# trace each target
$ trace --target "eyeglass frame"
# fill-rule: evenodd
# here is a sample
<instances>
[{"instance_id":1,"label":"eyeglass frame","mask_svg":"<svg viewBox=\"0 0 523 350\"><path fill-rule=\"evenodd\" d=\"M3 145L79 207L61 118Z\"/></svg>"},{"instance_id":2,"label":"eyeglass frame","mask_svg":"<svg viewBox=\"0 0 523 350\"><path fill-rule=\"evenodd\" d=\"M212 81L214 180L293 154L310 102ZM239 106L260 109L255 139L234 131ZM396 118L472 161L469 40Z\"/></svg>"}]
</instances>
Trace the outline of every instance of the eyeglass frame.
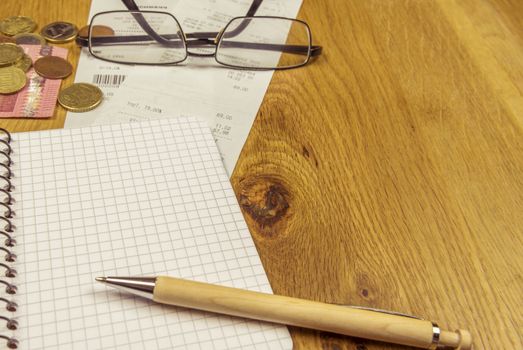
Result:
<instances>
[{"instance_id":1,"label":"eyeglass frame","mask_svg":"<svg viewBox=\"0 0 523 350\"><path fill-rule=\"evenodd\" d=\"M302 67L308 64L310 60L321 55L323 48L320 46L312 45L312 33L308 24L301 20L291 18L275 16L240 16L232 18L220 32L203 32L185 33L182 27L176 17L168 12L158 11L122 10L102 12L95 14L91 20L87 37L78 36L75 41L79 46L88 47L90 54L98 59L114 63L123 64L151 66L173 66L185 62L189 56L198 57L214 57L217 63L226 67L243 70L284 70ZM99 57L93 52L92 45L92 36L93 24L97 16L112 13L128 13L133 15L147 35L161 44L160 40L166 40L153 29L145 19L143 15L137 18L135 14L145 14L149 13L166 15L171 17L176 23L181 33L180 38L184 43L185 53L184 59L176 62L158 63L125 62ZM255 43L247 43L256 47L263 46L278 46L280 49L285 48L288 50L298 50L307 47L307 59L302 63L293 66L279 67L247 67L228 64L219 61L217 55L218 49L223 38L227 28L236 20L243 19L244 21L259 18L288 20L288 21L301 23L306 27L309 39L308 46L302 45L286 45ZM213 53L197 53L189 51L189 47L198 47L193 44L200 44L204 47L208 45L214 45L215 48ZM257 8L261 4L262 0L257 1L255 0L249 12L254 8L255 13ZM248 24L248 22L240 31L244 30ZM196 39L191 41L187 39ZM124 1L127 7L128 4Z\"/></svg>"}]
</instances>

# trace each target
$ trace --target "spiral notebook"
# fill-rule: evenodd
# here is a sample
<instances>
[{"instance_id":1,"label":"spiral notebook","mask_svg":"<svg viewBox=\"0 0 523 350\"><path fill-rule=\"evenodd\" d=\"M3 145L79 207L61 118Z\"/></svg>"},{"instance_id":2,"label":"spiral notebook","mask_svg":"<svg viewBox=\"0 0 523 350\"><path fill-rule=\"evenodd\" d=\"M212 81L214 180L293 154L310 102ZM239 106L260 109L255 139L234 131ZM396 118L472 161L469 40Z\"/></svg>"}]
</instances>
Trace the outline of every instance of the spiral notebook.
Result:
<instances>
[{"instance_id":1,"label":"spiral notebook","mask_svg":"<svg viewBox=\"0 0 523 350\"><path fill-rule=\"evenodd\" d=\"M292 343L286 327L272 324L156 304L95 283L94 278L101 275L148 276L160 274L270 293L271 289L254 244L241 213L210 131L204 123L188 117L150 122L13 134L10 139L2 132L0 145L1 201L0 214L5 242L2 249L6 259L0 266L5 272L0 288L1 342L24 349L291 349Z\"/></svg>"}]
</instances>

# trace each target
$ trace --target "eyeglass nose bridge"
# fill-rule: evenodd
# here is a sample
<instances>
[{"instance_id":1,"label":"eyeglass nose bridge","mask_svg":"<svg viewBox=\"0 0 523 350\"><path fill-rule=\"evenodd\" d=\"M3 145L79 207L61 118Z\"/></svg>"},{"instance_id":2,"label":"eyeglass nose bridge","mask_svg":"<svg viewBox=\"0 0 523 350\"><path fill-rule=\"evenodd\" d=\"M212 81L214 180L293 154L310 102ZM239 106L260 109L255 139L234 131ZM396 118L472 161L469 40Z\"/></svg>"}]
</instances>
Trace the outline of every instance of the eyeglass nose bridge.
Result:
<instances>
[{"instance_id":1,"label":"eyeglass nose bridge","mask_svg":"<svg viewBox=\"0 0 523 350\"><path fill-rule=\"evenodd\" d=\"M198 38L186 40L187 49L187 53L189 56L204 57L214 57L216 53L216 45L217 47L216 39L210 38ZM212 49L212 52L206 53L199 52L195 52L190 50L191 48Z\"/></svg>"},{"instance_id":2,"label":"eyeglass nose bridge","mask_svg":"<svg viewBox=\"0 0 523 350\"><path fill-rule=\"evenodd\" d=\"M213 40L212 37L206 38L188 38L184 31L184 36L187 47L187 52L189 56L208 57L214 57L216 54L216 49L225 31L226 27L223 27L216 35ZM209 45L209 49L211 47L210 45L214 46L214 52L210 53L204 53L192 52L188 49L190 49L192 45L194 48L194 44L199 42L203 43L204 40L204 43Z\"/></svg>"}]
</instances>

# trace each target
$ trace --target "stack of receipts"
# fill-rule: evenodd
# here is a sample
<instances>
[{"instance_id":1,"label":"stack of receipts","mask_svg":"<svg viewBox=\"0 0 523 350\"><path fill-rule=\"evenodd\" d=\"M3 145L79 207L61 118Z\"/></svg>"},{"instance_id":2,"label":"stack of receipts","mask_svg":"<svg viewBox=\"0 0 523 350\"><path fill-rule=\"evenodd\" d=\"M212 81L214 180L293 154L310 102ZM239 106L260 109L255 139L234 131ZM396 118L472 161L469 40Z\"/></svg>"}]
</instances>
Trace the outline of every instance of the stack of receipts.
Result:
<instances>
[{"instance_id":1,"label":"stack of receipts","mask_svg":"<svg viewBox=\"0 0 523 350\"><path fill-rule=\"evenodd\" d=\"M248 71L234 70L218 65L213 58L190 57L187 61L178 66L160 67L121 65L103 61L90 57L88 51L83 49L76 75L76 81L97 84L104 92L106 99L100 108L87 113L69 113L64 127L73 128L92 125L130 122L184 116L193 116L206 121L212 130L223 160L227 173L231 175L235 166L272 77L273 71ZM192 0L160 1L143 0L137 2L141 9L169 12L177 18L186 33L212 31L219 32L233 17L245 15L253 0ZM264 0L256 15L277 16L296 18L302 0ZM92 0L90 18L98 12L114 10L126 10L121 0Z\"/></svg>"}]
</instances>

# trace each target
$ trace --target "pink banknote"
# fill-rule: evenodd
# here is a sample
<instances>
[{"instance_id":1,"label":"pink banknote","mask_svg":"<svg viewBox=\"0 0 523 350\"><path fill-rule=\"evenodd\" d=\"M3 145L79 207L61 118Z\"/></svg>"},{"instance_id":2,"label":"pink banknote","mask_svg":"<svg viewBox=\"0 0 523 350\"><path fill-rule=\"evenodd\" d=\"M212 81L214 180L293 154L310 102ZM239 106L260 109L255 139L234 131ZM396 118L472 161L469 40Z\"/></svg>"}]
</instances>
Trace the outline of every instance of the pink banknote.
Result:
<instances>
[{"instance_id":1,"label":"pink banknote","mask_svg":"<svg viewBox=\"0 0 523 350\"><path fill-rule=\"evenodd\" d=\"M0 95L0 118L20 117L33 118L48 118L53 116L54 111L61 83L61 80L56 80L46 79L38 75L32 67L27 73L28 82L25 88L16 94L8 95ZM24 49L25 53L29 55L34 63L39 58L45 56L57 56L66 59L69 50L59 47L31 45L21 45Z\"/></svg>"}]
</instances>

